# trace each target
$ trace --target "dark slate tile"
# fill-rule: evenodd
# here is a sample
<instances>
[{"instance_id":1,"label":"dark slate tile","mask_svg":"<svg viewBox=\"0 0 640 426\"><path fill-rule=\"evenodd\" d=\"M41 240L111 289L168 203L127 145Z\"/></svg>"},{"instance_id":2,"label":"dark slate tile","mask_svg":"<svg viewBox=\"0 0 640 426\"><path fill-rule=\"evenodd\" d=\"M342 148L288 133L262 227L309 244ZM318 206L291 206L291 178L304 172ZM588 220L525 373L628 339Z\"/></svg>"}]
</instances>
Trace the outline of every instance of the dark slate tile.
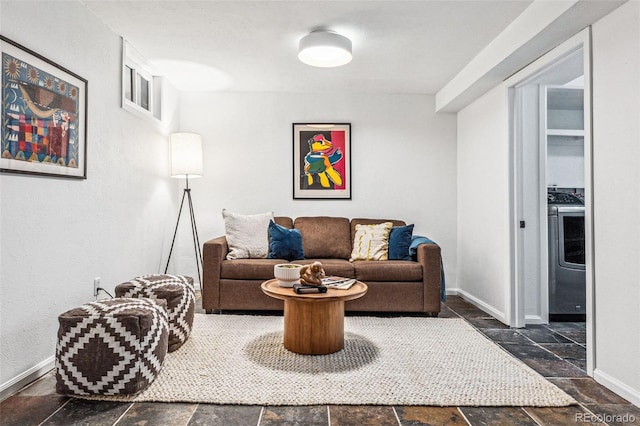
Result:
<instances>
[{"instance_id":1,"label":"dark slate tile","mask_svg":"<svg viewBox=\"0 0 640 426\"><path fill-rule=\"evenodd\" d=\"M446 301L445 303L450 306L457 306L461 307L474 306L469 303L469 302L465 301L462 297L453 295L447 295Z\"/></svg>"},{"instance_id":2,"label":"dark slate tile","mask_svg":"<svg viewBox=\"0 0 640 426\"><path fill-rule=\"evenodd\" d=\"M510 329L485 329L481 330L482 332L495 342L504 343L509 343L531 345L533 342L524 336L516 330L508 328Z\"/></svg>"},{"instance_id":3,"label":"dark slate tile","mask_svg":"<svg viewBox=\"0 0 640 426\"><path fill-rule=\"evenodd\" d=\"M329 406L330 414L330 426L398 426L399 424L395 413L393 407L387 406Z\"/></svg>"},{"instance_id":4,"label":"dark slate tile","mask_svg":"<svg viewBox=\"0 0 640 426\"><path fill-rule=\"evenodd\" d=\"M522 360L534 358L547 359L559 359L556 356L538 345L532 344L526 344L502 343L501 341L500 345L513 355Z\"/></svg>"},{"instance_id":5,"label":"dark slate tile","mask_svg":"<svg viewBox=\"0 0 640 426\"><path fill-rule=\"evenodd\" d=\"M537 343L571 343L571 342L559 334L545 327L541 327L531 328L528 325L527 328L517 330L520 332L520 333Z\"/></svg>"},{"instance_id":6,"label":"dark slate tile","mask_svg":"<svg viewBox=\"0 0 640 426\"><path fill-rule=\"evenodd\" d=\"M453 306L449 306L452 311L462 317L467 319L472 318L487 318L488 314L480 309L473 307L469 307L461 308Z\"/></svg>"},{"instance_id":7,"label":"dark slate tile","mask_svg":"<svg viewBox=\"0 0 640 426\"><path fill-rule=\"evenodd\" d=\"M55 389L56 383L55 368L35 381L21 389L19 393L22 396L34 396L57 395Z\"/></svg>"},{"instance_id":8,"label":"dark slate tile","mask_svg":"<svg viewBox=\"0 0 640 426\"><path fill-rule=\"evenodd\" d=\"M78 399L72 399L42 425L49 426L57 425L64 426L109 426L114 424L118 418L122 416L132 404L130 403L125 403L101 401L94 401Z\"/></svg>"},{"instance_id":9,"label":"dark slate tile","mask_svg":"<svg viewBox=\"0 0 640 426\"><path fill-rule=\"evenodd\" d=\"M459 316L453 311L449 308L443 305L439 314L438 313L438 318L458 318Z\"/></svg>"},{"instance_id":10,"label":"dark slate tile","mask_svg":"<svg viewBox=\"0 0 640 426\"><path fill-rule=\"evenodd\" d=\"M65 403L69 398L57 395L33 396L23 396L19 394L9 397L0 404L0 423L4 426L19 426L38 425L46 419Z\"/></svg>"},{"instance_id":11,"label":"dark slate tile","mask_svg":"<svg viewBox=\"0 0 640 426\"><path fill-rule=\"evenodd\" d=\"M240 425L257 425L260 418L260 414L262 410L261 406L222 405L205 404L199 404L194 413L188 425L191 426L217 426Z\"/></svg>"},{"instance_id":12,"label":"dark slate tile","mask_svg":"<svg viewBox=\"0 0 640 426\"><path fill-rule=\"evenodd\" d=\"M527 358L521 360L527 365L546 378L553 377L587 377L586 371L565 360L556 358L552 359L540 358Z\"/></svg>"},{"instance_id":13,"label":"dark slate tile","mask_svg":"<svg viewBox=\"0 0 640 426\"><path fill-rule=\"evenodd\" d=\"M540 346L547 350L564 359L570 358L568 359L586 360L586 349L580 345L573 343L563 344L565 343L541 343Z\"/></svg>"},{"instance_id":14,"label":"dark slate tile","mask_svg":"<svg viewBox=\"0 0 640 426\"><path fill-rule=\"evenodd\" d=\"M609 425L623 425L627 426L632 425L640 425L640 408L637 407L631 404L601 404L595 405L589 404L585 407L594 414L584 419L589 421L595 418L596 420L605 422Z\"/></svg>"},{"instance_id":15,"label":"dark slate tile","mask_svg":"<svg viewBox=\"0 0 640 426\"><path fill-rule=\"evenodd\" d=\"M283 425L290 426L295 426L328 425L328 414L326 406L279 406L277 407L264 407L259 426Z\"/></svg>"},{"instance_id":16,"label":"dark slate tile","mask_svg":"<svg viewBox=\"0 0 640 426\"><path fill-rule=\"evenodd\" d=\"M483 330L486 329L509 329L509 327L496 319L492 318L466 318L470 323L476 327Z\"/></svg>"},{"instance_id":17,"label":"dark slate tile","mask_svg":"<svg viewBox=\"0 0 640 426\"><path fill-rule=\"evenodd\" d=\"M524 409L529 415L541 425L550 426L563 426L567 425L588 423L589 425L600 426L606 426L606 423L586 421L592 416L589 411L578 405L566 407L524 407Z\"/></svg>"},{"instance_id":18,"label":"dark slate tile","mask_svg":"<svg viewBox=\"0 0 640 426\"><path fill-rule=\"evenodd\" d=\"M132 406L118 422L118 426L153 425L161 424L164 426L182 426L187 425L198 404L178 403L152 403L134 403Z\"/></svg>"},{"instance_id":19,"label":"dark slate tile","mask_svg":"<svg viewBox=\"0 0 640 426\"><path fill-rule=\"evenodd\" d=\"M402 426L432 426L467 425L466 421L457 407L439 407L417 406L402 406L400 407L395 407L396 412Z\"/></svg>"},{"instance_id":20,"label":"dark slate tile","mask_svg":"<svg viewBox=\"0 0 640 426\"><path fill-rule=\"evenodd\" d=\"M582 331L586 330L586 322L551 322L544 326L550 329L557 331Z\"/></svg>"},{"instance_id":21,"label":"dark slate tile","mask_svg":"<svg viewBox=\"0 0 640 426\"><path fill-rule=\"evenodd\" d=\"M586 359L572 359L568 358L564 360L580 369L586 373L587 368L587 364Z\"/></svg>"},{"instance_id":22,"label":"dark slate tile","mask_svg":"<svg viewBox=\"0 0 640 426\"><path fill-rule=\"evenodd\" d=\"M590 377L584 378L549 378L550 381L573 397L578 402L585 405L629 404L629 402L598 383Z\"/></svg>"},{"instance_id":23,"label":"dark slate tile","mask_svg":"<svg viewBox=\"0 0 640 426\"><path fill-rule=\"evenodd\" d=\"M563 337L579 344L586 345L586 330L573 330L569 331L558 331Z\"/></svg>"},{"instance_id":24,"label":"dark slate tile","mask_svg":"<svg viewBox=\"0 0 640 426\"><path fill-rule=\"evenodd\" d=\"M486 313L470 303L466 301L462 298L458 296L447 296L447 300L445 304L448 308L461 315L463 313L471 317L485 317L488 315Z\"/></svg>"},{"instance_id":25,"label":"dark slate tile","mask_svg":"<svg viewBox=\"0 0 640 426\"><path fill-rule=\"evenodd\" d=\"M480 425L507 425L530 426L537 426L537 424L522 408L514 407L460 407L460 411L465 415L471 426Z\"/></svg>"},{"instance_id":26,"label":"dark slate tile","mask_svg":"<svg viewBox=\"0 0 640 426\"><path fill-rule=\"evenodd\" d=\"M501 346L539 373L545 377L581 377L586 376L585 371L577 366L562 359L538 345L522 345L510 343L500 343Z\"/></svg>"},{"instance_id":27,"label":"dark slate tile","mask_svg":"<svg viewBox=\"0 0 640 426\"><path fill-rule=\"evenodd\" d=\"M69 398L55 393L55 387L56 379L54 369L37 380L28 385L15 394L0 403L0 423L3 425L36 425L42 422L69 400Z\"/></svg>"}]
</instances>

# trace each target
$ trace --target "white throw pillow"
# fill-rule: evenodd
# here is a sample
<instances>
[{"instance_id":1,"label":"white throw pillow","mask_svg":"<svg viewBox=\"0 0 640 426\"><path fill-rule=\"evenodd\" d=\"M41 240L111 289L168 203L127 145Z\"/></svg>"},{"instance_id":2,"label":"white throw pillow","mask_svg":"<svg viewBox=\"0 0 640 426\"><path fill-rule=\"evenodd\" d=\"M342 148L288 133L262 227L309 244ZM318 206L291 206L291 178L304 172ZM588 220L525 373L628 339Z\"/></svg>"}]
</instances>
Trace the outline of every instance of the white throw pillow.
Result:
<instances>
[{"instance_id":1,"label":"white throw pillow","mask_svg":"<svg viewBox=\"0 0 640 426\"><path fill-rule=\"evenodd\" d=\"M388 260L388 248L389 236L394 223L385 221L384 223L373 225L368 225L358 224L355 228L356 231L350 261L359 260Z\"/></svg>"},{"instance_id":2,"label":"white throw pillow","mask_svg":"<svg viewBox=\"0 0 640 426\"><path fill-rule=\"evenodd\" d=\"M274 217L273 212L250 215L244 215L232 213L223 208L222 214L225 226L225 232L229 250L226 258L230 260L234 259L249 258L266 258L269 250L268 229L269 223Z\"/></svg>"}]
</instances>

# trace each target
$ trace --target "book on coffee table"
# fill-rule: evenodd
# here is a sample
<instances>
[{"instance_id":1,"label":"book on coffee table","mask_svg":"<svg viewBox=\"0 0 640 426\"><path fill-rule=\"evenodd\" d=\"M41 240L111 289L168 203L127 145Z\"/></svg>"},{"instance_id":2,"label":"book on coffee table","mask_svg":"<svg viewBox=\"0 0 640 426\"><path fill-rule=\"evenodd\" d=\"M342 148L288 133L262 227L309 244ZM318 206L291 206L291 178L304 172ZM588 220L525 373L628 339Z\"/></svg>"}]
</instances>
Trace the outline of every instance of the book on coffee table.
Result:
<instances>
[{"instance_id":1,"label":"book on coffee table","mask_svg":"<svg viewBox=\"0 0 640 426\"><path fill-rule=\"evenodd\" d=\"M337 276L329 276L322 279L322 284L328 288L345 290L350 288L356 281L356 279Z\"/></svg>"}]
</instances>

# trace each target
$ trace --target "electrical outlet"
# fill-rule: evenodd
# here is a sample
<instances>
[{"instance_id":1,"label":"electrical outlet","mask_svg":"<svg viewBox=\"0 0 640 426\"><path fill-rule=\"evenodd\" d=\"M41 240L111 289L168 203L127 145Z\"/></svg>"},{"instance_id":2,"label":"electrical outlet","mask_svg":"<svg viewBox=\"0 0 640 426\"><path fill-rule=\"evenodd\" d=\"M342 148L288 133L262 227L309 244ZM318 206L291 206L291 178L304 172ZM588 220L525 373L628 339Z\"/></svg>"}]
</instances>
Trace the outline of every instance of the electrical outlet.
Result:
<instances>
[{"instance_id":1,"label":"electrical outlet","mask_svg":"<svg viewBox=\"0 0 640 426\"><path fill-rule=\"evenodd\" d=\"M96 277L93 281L94 293L94 297L97 297L98 295L99 290L101 282L101 278L100 277Z\"/></svg>"}]
</instances>

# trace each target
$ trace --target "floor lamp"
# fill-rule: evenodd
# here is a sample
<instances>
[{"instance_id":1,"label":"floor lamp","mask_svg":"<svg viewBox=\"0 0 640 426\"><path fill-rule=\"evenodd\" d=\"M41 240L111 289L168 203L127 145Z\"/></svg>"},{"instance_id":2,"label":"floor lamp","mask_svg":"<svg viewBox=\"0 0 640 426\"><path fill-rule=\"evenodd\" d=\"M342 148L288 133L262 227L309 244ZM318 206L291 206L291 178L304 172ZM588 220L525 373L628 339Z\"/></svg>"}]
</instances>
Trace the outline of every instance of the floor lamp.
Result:
<instances>
[{"instance_id":1,"label":"floor lamp","mask_svg":"<svg viewBox=\"0 0 640 426\"><path fill-rule=\"evenodd\" d=\"M189 178L196 178L202 176L203 163L202 148L202 140L200 134L190 133L175 133L170 136L171 156L171 177L178 178L185 178L186 184L183 193L170 251L164 273L167 273L177 233L184 202L186 197L188 203L188 207L190 214L191 228L196 259L196 263L200 288L202 291L201 269L202 271L202 256L190 189L189 186Z\"/></svg>"}]
</instances>

